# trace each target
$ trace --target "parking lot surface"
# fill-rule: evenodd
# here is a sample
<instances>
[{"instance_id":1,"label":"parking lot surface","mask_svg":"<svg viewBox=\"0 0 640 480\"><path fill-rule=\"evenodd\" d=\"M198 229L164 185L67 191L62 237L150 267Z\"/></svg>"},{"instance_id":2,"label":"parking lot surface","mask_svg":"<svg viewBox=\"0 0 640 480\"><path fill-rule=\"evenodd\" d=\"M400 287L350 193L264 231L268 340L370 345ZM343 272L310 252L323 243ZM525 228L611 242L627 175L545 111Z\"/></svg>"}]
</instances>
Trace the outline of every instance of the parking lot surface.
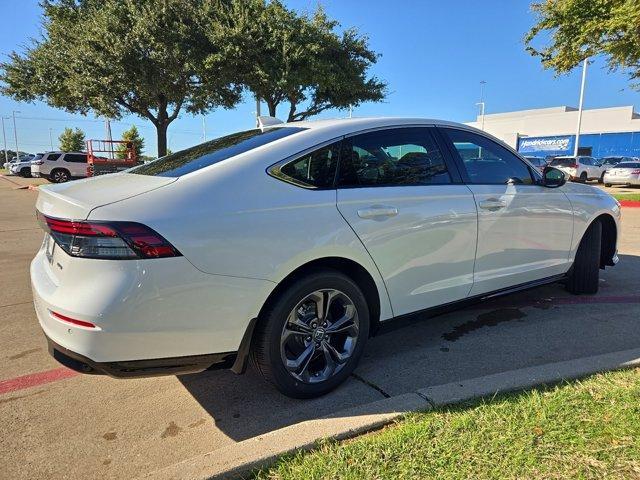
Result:
<instances>
[{"instance_id":1,"label":"parking lot surface","mask_svg":"<svg viewBox=\"0 0 640 480\"><path fill-rule=\"evenodd\" d=\"M28 267L43 238L34 216L35 191L25 190L3 177L0 181L0 272L0 419L0 470L2 478L132 478L174 463L285 426L372 401L422 388L526 367L632 349L640 346L640 209L624 209L619 265L602 273L599 295L575 297L566 293L561 285L553 284L490 301L466 309L400 328L370 340L355 376L334 392L317 400L293 400L279 394L250 369L244 377L224 370L177 377L119 380L101 376L83 376L67 370L50 358L31 303ZM24 185L35 181L13 180Z\"/></svg>"}]
</instances>

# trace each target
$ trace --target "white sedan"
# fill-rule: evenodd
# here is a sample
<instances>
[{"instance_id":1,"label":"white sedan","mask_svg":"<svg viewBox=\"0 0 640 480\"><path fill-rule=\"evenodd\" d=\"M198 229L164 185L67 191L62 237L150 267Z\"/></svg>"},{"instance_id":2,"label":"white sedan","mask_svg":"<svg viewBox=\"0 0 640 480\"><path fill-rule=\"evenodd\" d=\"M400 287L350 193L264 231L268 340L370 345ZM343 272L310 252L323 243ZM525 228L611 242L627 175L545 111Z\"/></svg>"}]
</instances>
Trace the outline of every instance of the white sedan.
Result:
<instances>
[{"instance_id":1,"label":"white sedan","mask_svg":"<svg viewBox=\"0 0 640 480\"><path fill-rule=\"evenodd\" d=\"M640 185L640 161L627 161L625 162L621 162L610 168L604 175L603 179L605 186L620 185Z\"/></svg>"},{"instance_id":2,"label":"white sedan","mask_svg":"<svg viewBox=\"0 0 640 480\"><path fill-rule=\"evenodd\" d=\"M36 312L55 358L76 370L119 377L194 372L209 368L229 367L241 374L250 358L265 378L287 395L303 398L324 394L342 383L355 368L368 338L389 322L418 315L425 317L474 301L550 282L562 281L573 294L597 292L599 269L616 264L620 205L606 193L588 185L566 183L562 172L549 167L541 174L511 149L485 133L463 125L436 120L375 118L289 123L236 133L172 154L126 172L41 188L37 202L38 217L46 234L41 248L30 266Z\"/></svg>"}]
</instances>

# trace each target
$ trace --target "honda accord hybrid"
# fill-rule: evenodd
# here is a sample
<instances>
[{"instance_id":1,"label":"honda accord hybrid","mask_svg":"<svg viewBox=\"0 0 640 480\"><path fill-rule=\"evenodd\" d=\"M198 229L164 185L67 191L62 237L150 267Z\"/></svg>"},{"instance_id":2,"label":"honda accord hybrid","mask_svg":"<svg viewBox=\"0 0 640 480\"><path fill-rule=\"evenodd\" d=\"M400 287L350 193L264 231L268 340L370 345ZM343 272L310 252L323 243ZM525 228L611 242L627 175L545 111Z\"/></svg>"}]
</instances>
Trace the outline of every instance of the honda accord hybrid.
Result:
<instances>
[{"instance_id":1,"label":"honda accord hybrid","mask_svg":"<svg viewBox=\"0 0 640 480\"><path fill-rule=\"evenodd\" d=\"M376 118L274 124L221 137L120 173L41 188L36 205L38 219L46 234L30 269L36 312L53 356L61 363L81 372L126 377L187 373L222 367L242 374L249 362L283 394L304 399L321 395L340 385L355 368L369 338L394 320L429 317L464 304L550 282L562 282L571 294L595 294L600 269L616 264L621 208L615 199L593 186L565 182L564 173L548 166L541 172L510 147L481 131L459 124L437 120Z\"/></svg>"}]
</instances>

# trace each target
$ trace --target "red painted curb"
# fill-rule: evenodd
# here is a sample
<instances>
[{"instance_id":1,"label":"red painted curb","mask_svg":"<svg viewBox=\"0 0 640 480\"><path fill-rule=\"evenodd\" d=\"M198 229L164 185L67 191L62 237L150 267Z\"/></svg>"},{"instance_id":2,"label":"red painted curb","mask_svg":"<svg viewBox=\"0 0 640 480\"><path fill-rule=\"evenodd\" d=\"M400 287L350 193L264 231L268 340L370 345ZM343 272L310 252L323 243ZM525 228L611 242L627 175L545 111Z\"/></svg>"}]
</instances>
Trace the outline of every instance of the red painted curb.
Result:
<instances>
[{"instance_id":1,"label":"red painted curb","mask_svg":"<svg viewBox=\"0 0 640 480\"><path fill-rule=\"evenodd\" d=\"M0 394L8 393L52 382L79 375L79 373L64 367L55 369L31 374L0 381Z\"/></svg>"},{"instance_id":2,"label":"red painted curb","mask_svg":"<svg viewBox=\"0 0 640 480\"><path fill-rule=\"evenodd\" d=\"M631 208L640 208L640 201L632 200L621 200L619 201L622 207Z\"/></svg>"}]
</instances>

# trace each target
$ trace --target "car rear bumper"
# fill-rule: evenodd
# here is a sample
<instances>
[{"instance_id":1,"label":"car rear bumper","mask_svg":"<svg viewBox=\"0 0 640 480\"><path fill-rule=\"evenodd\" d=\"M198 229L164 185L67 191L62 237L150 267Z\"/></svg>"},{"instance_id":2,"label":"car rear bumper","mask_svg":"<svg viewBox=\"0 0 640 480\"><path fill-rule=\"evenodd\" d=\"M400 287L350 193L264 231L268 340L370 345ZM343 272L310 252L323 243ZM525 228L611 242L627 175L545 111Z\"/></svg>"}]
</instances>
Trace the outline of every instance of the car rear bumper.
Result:
<instances>
[{"instance_id":1,"label":"car rear bumper","mask_svg":"<svg viewBox=\"0 0 640 480\"><path fill-rule=\"evenodd\" d=\"M47 336L48 348L50 355L61 364L77 372L87 374L107 375L118 378L147 377L165 375L173 375L200 372L204 370L223 369L232 368L238 352L232 352L213 354L131 361L109 362L95 362L87 357L67 349L56 343Z\"/></svg>"},{"instance_id":2,"label":"car rear bumper","mask_svg":"<svg viewBox=\"0 0 640 480\"><path fill-rule=\"evenodd\" d=\"M250 321L257 316L263 303L275 285L268 281L204 274L183 257L161 259L113 261L74 258L58 250L50 261L43 246L31 263L31 279L35 310L42 329L54 348L56 358L71 358L97 371L116 376L130 376L129 371L137 371L144 375L162 371L173 373L173 369L197 371L228 360L238 350ZM94 327L71 324L60 316L91 323Z\"/></svg>"}]
</instances>

